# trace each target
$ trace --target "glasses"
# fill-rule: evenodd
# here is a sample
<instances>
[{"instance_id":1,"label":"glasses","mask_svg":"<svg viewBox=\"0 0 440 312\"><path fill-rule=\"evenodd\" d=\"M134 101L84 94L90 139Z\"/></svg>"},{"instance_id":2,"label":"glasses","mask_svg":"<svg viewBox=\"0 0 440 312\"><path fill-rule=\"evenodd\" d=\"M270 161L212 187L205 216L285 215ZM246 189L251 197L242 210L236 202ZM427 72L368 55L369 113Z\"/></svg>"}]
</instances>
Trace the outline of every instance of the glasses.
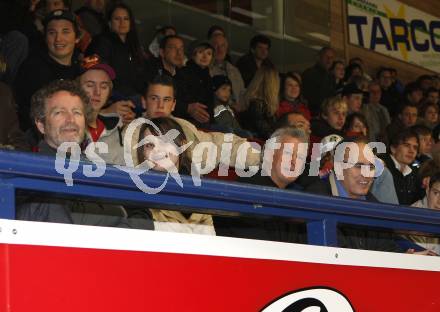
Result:
<instances>
[{"instance_id":1,"label":"glasses","mask_svg":"<svg viewBox=\"0 0 440 312\"><path fill-rule=\"evenodd\" d=\"M365 167L368 168L369 171L374 171L376 170L376 166L374 164L368 163L358 163L344 162L340 162L343 163L352 165L352 168L354 168L358 170L361 170L363 166L365 169Z\"/></svg>"}]
</instances>

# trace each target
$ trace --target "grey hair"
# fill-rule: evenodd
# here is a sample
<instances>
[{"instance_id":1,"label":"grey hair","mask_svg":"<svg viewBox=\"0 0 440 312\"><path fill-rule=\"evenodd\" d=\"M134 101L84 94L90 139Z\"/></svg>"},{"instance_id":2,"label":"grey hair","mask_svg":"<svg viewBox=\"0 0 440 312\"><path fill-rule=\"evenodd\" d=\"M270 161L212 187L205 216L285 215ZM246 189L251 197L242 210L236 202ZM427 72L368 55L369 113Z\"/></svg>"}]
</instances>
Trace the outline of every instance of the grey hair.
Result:
<instances>
[{"instance_id":1,"label":"grey hair","mask_svg":"<svg viewBox=\"0 0 440 312\"><path fill-rule=\"evenodd\" d=\"M31 103L30 114L33 121L39 121L44 122L46 117L46 108L47 100L52 97L55 93L63 91L69 92L72 96L78 96L83 104L84 111L84 115L87 123L89 122L92 116L92 108L90 104L90 100L86 93L82 89L76 81L68 80L55 80L44 87L40 89L32 96Z\"/></svg>"},{"instance_id":2,"label":"grey hair","mask_svg":"<svg viewBox=\"0 0 440 312\"><path fill-rule=\"evenodd\" d=\"M309 137L305 132L303 129L290 126L286 126L288 127L283 127L278 129L273 132L270 138L271 139L276 138L278 142L279 141L278 137L279 138L286 136L296 138L305 143L309 143Z\"/></svg>"}]
</instances>

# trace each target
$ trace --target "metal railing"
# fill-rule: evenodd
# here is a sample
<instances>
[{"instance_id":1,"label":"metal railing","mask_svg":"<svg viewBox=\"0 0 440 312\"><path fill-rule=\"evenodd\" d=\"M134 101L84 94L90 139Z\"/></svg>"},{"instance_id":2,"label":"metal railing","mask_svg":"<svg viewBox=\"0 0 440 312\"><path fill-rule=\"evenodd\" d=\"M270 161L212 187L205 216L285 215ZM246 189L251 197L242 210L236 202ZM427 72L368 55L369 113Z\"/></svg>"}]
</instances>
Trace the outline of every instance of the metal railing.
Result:
<instances>
[{"instance_id":1,"label":"metal railing","mask_svg":"<svg viewBox=\"0 0 440 312\"><path fill-rule=\"evenodd\" d=\"M274 188L227 182L211 179L202 179L202 186L194 186L191 176L182 176L183 189L171 177L162 191L157 194L151 195L140 191L126 172L112 166L107 166L104 176L91 178L83 175L83 166L91 163L81 162L78 169L73 175L73 186L67 186L63 176L55 170L55 158L35 154L6 151L0 151L0 218L11 219L15 218L15 208L16 190L23 190L47 193L58 196L67 196L84 197L121 203L171 208L176 210L183 209L215 214L222 213L240 215L261 215L300 219L307 223L308 243L317 245L337 246L337 224L359 225L397 230L407 230L440 235L440 212L431 210L352 200L341 198L332 198L294 191L279 190ZM165 180L165 174L149 172L143 176L144 183L158 186Z\"/></svg>"}]
</instances>

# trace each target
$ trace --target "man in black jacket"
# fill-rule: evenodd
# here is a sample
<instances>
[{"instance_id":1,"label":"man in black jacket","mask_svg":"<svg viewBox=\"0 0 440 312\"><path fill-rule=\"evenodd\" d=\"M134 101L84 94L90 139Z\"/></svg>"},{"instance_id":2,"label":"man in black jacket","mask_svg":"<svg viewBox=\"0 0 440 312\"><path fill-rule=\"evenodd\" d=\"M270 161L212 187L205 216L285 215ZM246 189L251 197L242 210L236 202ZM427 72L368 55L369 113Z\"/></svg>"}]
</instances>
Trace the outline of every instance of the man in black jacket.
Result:
<instances>
[{"instance_id":1,"label":"man in black jacket","mask_svg":"<svg viewBox=\"0 0 440 312\"><path fill-rule=\"evenodd\" d=\"M49 14L44 21L46 45L47 50L37 51L28 58L22 65L17 75L14 85L15 96L18 107L19 120L21 129L25 131L32 127L32 122L29 117L30 107L30 100L35 91L36 91L50 82L59 79L73 79L77 77L80 72L80 68L74 54L75 45L79 39L79 32L75 16L71 13L67 11L58 10Z\"/></svg>"},{"instance_id":2,"label":"man in black jacket","mask_svg":"<svg viewBox=\"0 0 440 312\"><path fill-rule=\"evenodd\" d=\"M290 127L285 127L277 130L272 134L271 139L266 142L262 168L260 171L251 177L243 177L239 179L239 182L288 190L302 190L303 188L298 179L304 170L307 152L308 135L302 129ZM304 223L286 222L274 219L269 220L255 218L243 217L238 218L224 217L214 217L214 223L217 235L226 236L287 242L306 243L306 231Z\"/></svg>"},{"instance_id":3,"label":"man in black jacket","mask_svg":"<svg viewBox=\"0 0 440 312\"><path fill-rule=\"evenodd\" d=\"M160 43L159 57L150 59L146 66L146 70L147 82L150 82L158 75L166 74L172 77L176 75L177 70L184 65L185 52L184 39L177 35L170 35L163 38Z\"/></svg>"},{"instance_id":4,"label":"man in black jacket","mask_svg":"<svg viewBox=\"0 0 440 312\"><path fill-rule=\"evenodd\" d=\"M106 20L104 14L106 2L105 0L87 0L84 5L75 12L80 19L84 27L89 34L94 37L103 33L108 29L107 21Z\"/></svg>"},{"instance_id":5,"label":"man in black jacket","mask_svg":"<svg viewBox=\"0 0 440 312\"><path fill-rule=\"evenodd\" d=\"M385 159L385 163L392 174L397 195L400 205L411 205L419 199L420 189L418 182L416 168L410 165L415 161L419 147L419 142L417 134L412 129L407 129L395 135L391 140L390 149L391 147L391 155L388 155Z\"/></svg>"},{"instance_id":6,"label":"man in black jacket","mask_svg":"<svg viewBox=\"0 0 440 312\"><path fill-rule=\"evenodd\" d=\"M236 66L241 73L246 89L253 78L256 72L261 66L263 64L271 64L271 61L269 59L269 53L271 46L271 42L269 38L260 34L253 37L250 42L249 53L243 56L237 61Z\"/></svg>"},{"instance_id":7,"label":"man in black jacket","mask_svg":"<svg viewBox=\"0 0 440 312\"><path fill-rule=\"evenodd\" d=\"M320 50L318 56L319 58L317 63L312 67L305 70L302 76L303 82L303 96L307 99L309 107L313 115L316 116L319 114L319 110L323 100L334 95L335 91L335 81L330 72L330 69L333 63L335 56L335 51L329 47L325 47Z\"/></svg>"},{"instance_id":8,"label":"man in black jacket","mask_svg":"<svg viewBox=\"0 0 440 312\"><path fill-rule=\"evenodd\" d=\"M55 156L64 142L81 144L84 140L86 121L91 113L88 96L77 83L69 80L57 80L36 92L32 99L31 113L37 127L44 139L39 143L39 153L44 155ZM17 205L17 219L22 220L75 224L152 229L153 225L149 217L146 209L142 210L130 211L133 213L131 218L127 218L125 210L122 206L81 201L76 199L65 199L42 197L35 194L24 198L20 198ZM66 151L73 156L74 151L70 150Z\"/></svg>"}]
</instances>

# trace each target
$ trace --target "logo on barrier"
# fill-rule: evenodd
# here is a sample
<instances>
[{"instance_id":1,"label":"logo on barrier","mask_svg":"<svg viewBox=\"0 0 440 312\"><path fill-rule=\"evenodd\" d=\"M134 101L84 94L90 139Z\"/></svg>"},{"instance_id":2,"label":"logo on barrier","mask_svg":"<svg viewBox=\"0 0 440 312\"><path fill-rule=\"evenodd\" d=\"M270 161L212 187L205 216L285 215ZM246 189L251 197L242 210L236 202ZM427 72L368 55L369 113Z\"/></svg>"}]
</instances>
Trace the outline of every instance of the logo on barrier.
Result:
<instances>
[{"instance_id":1,"label":"logo on barrier","mask_svg":"<svg viewBox=\"0 0 440 312\"><path fill-rule=\"evenodd\" d=\"M355 312L351 304L345 296L337 291L329 288L321 288L317 287L317 288L302 289L283 296L262 309L261 312Z\"/></svg>"}]
</instances>

